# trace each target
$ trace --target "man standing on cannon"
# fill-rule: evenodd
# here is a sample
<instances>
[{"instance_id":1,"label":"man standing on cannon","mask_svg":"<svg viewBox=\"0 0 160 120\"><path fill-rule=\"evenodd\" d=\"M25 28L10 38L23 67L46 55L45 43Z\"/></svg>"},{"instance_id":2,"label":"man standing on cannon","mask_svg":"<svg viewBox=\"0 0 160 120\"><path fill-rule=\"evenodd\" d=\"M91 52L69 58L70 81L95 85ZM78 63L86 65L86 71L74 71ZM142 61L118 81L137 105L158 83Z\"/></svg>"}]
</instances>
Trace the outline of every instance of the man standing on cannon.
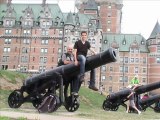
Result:
<instances>
[{"instance_id":1,"label":"man standing on cannon","mask_svg":"<svg viewBox=\"0 0 160 120\"><path fill-rule=\"evenodd\" d=\"M86 31L82 31L81 34L81 40L76 41L74 47L74 53L75 65L78 65L79 63L80 67L80 72L78 76L78 79L82 82L84 81L85 73L85 68L86 58L88 50L90 50L94 55L96 54L94 50L90 48L92 47L91 46L90 44L87 40L87 33ZM99 91L98 90L95 85L95 69L93 69L92 71L91 69L90 77L90 81L89 88L95 91Z\"/></svg>"}]
</instances>

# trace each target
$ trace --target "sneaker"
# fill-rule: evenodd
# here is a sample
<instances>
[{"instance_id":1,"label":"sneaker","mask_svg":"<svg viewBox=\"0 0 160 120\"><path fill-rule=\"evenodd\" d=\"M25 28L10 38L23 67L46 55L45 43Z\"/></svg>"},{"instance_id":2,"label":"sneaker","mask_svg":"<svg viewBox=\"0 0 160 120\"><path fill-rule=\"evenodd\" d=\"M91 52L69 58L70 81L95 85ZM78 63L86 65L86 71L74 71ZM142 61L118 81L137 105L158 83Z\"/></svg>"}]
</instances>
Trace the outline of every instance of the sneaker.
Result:
<instances>
[{"instance_id":1,"label":"sneaker","mask_svg":"<svg viewBox=\"0 0 160 120\"><path fill-rule=\"evenodd\" d=\"M98 91L98 88L94 86L89 86L89 89L91 89L95 91Z\"/></svg>"},{"instance_id":2,"label":"sneaker","mask_svg":"<svg viewBox=\"0 0 160 120\"><path fill-rule=\"evenodd\" d=\"M75 92L70 93L75 96L78 96L78 94L79 93Z\"/></svg>"},{"instance_id":3,"label":"sneaker","mask_svg":"<svg viewBox=\"0 0 160 120\"><path fill-rule=\"evenodd\" d=\"M140 116L141 112L141 111L139 111L138 113Z\"/></svg>"}]
</instances>

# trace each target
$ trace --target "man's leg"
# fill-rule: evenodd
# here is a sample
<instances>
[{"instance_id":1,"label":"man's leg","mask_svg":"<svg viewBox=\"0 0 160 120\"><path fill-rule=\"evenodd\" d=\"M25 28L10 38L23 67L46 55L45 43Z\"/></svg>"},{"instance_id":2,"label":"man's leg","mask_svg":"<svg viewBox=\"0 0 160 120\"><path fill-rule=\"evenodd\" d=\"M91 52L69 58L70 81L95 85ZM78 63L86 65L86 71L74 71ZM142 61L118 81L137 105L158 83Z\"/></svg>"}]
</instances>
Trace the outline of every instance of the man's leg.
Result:
<instances>
[{"instance_id":1,"label":"man's leg","mask_svg":"<svg viewBox=\"0 0 160 120\"><path fill-rule=\"evenodd\" d=\"M85 66L86 61L86 57L82 55L78 55L78 59L80 66L80 73L78 77L78 78L80 81L81 82L85 81L84 80Z\"/></svg>"},{"instance_id":2,"label":"man's leg","mask_svg":"<svg viewBox=\"0 0 160 120\"><path fill-rule=\"evenodd\" d=\"M89 88L95 91L98 91L98 87L97 89L95 85L96 76L95 71L96 73L95 69L92 69L90 73L90 83Z\"/></svg>"},{"instance_id":3,"label":"man's leg","mask_svg":"<svg viewBox=\"0 0 160 120\"><path fill-rule=\"evenodd\" d=\"M72 93L73 95L78 96L79 89L79 85L80 83L78 77L79 76L75 76L73 79L72 84L73 82L72 90L73 88Z\"/></svg>"}]
</instances>

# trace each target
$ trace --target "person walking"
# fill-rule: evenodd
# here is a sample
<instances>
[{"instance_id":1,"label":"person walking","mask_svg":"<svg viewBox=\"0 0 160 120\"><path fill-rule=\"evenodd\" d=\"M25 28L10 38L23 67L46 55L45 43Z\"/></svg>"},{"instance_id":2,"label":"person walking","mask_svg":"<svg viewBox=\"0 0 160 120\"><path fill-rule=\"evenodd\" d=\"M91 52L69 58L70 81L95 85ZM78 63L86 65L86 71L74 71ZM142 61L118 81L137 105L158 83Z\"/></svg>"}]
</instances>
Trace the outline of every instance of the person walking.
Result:
<instances>
[{"instance_id":1,"label":"person walking","mask_svg":"<svg viewBox=\"0 0 160 120\"><path fill-rule=\"evenodd\" d=\"M93 54L95 55L96 54L94 50L90 48L92 47L91 46L90 44L87 40L87 33L86 31L82 31L81 34L81 40L76 41L74 45L74 53L75 65L77 66L79 62L80 68L80 72L78 76L78 79L82 82L84 81L85 73L85 68L86 58L88 50L90 50L92 53ZM89 88L95 91L99 91L98 90L95 85L95 69L93 69L92 71L91 69L90 77L90 81Z\"/></svg>"},{"instance_id":2,"label":"person walking","mask_svg":"<svg viewBox=\"0 0 160 120\"><path fill-rule=\"evenodd\" d=\"M135 100L135 94L134 89L137 87L129 85L128 87L131 91L131 93L127 96L128 100L127 110L126 113L128 113L130 108L131 107L137 111L139 115L140 113L141 115L141 111L137 109L139 108L136 107Z\"/></svg>"}]
</instances>

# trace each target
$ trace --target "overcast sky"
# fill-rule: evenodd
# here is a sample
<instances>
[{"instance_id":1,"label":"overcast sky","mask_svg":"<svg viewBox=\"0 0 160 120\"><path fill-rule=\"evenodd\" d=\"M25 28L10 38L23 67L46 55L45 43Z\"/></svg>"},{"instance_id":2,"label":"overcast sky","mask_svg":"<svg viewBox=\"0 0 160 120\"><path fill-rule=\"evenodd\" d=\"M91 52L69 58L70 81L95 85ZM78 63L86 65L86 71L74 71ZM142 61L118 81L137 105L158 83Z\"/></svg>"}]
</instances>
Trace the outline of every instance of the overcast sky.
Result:
<instances>
[{"instance_id":1,"label":"overcast sky","mask_svg":"<svg viewBox=\"0 0 160 120\"><path fill-rule=\"evenodd\" d=\"M123 0L123 6L124 4L122 11L122 30L121 28L122 33L141 34L147 39L150 35L157 21L160 23L160 0ZM47 3L58 3L63 13L64 12L70 12L70 11L74 12L75 8L74 6L75 2L75 0L47 0ZM31 3L42 3L42 0L29 0L25 1L19 0L12 0L12 2L16 2Z\"/></svg>"}]
</instances>

